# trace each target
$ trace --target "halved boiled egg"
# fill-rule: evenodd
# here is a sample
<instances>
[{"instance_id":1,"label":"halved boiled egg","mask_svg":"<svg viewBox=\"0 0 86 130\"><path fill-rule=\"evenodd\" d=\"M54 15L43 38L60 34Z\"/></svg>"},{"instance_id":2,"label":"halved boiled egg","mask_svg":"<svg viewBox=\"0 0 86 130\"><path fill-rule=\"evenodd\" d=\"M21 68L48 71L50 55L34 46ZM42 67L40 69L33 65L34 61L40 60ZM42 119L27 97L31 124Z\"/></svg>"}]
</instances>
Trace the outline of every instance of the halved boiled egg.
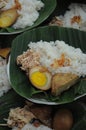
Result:
<instances>
[{"instance_id":1,"label":"halved boiled egg","mask_svg":"<svg viewBox=\"0 0 86 130\"><path fill-rule=\"evenodd\" d=\"M0 28L3 28L11 26L14 22L15 24L16 19L17 21L18 15L17 10L15 9L9 9L5 11L2 11L0 14Z\"/></svg>"},{"instance_id":2,"label":"halved boiled egg","mask_svg":"<svg viewBox=\"0 0 86 130\"><path fill-rule=\"evenodd\" d=\"M52 76L50 72L45 68L41 66L37 66L32 68L31 68L29 72L29 78L34 87L35 87L42 90L46 90L50 89L51 85L51 80Z\"/></svg>"}]
</instances>

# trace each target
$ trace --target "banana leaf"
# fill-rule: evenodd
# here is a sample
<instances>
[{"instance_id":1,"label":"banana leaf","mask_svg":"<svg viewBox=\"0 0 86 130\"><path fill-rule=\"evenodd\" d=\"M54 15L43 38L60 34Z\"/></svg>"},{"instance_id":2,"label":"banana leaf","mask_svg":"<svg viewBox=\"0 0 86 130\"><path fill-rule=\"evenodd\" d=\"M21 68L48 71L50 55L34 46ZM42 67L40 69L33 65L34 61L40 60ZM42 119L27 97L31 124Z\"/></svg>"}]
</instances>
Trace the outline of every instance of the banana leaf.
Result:
<instances>
[{"instance_id":1,"label":"banana leaf","mask_svg":"<svg viewBox=\"0 0 86 130\"><path fill-rule=\"evenodd\" d=\"M6 124L6 122L7 121L3 120L8 118L8 114L11 108L19 107L23 107L25 102L25 99L20 96L11 89L8 93L4 94L4 96L0 97L0 124ZM9 130L9 128L4 126L1 127L0 125L0 130Z\"/></svg>"},{"instance_id":2,"label":"banana leaf","mask_svg":"<svg viewBox=\"0 0 86 130\"><path fill-rule=\"evenodd\" d=\"M21 54L28 49L28 45L30 41L35 42L42 40L49 41L62 40L66 42L68 44L77 48L81 48L84 53L86 52L86 42L85 44L86 38L86 33L82 31L78 31L77 29L71 29L54 26L43 26L45 27L41 27L25 32L22 34L18 36L13 40L11 54L9 69L9 76L12 87L17 93L23 97L24 97L31 100L34 99L35 99L42 102L41 100L44 100L44 104L45 103L50 102L58 104L66 103L71 102L86 95L86 80L82 78L81 80L67 91L66 91L59 96L53 96L49 93L51 92L44 92L37 89L33 86L32 85L29 81L27 77L23 71L22 72L18 65L17 67L16 60L17 56Z\"/></svg>"},{"instance_id":3,"label":"banana leaf","mask_svg":"<svg viewBox=\"0 0 86 130\"><path fill-rule=\"evenodd\" d=\"M13 108L20 107L24 107L25 103L25 99L20 96L16 93L14 92L16 91L10 90L9 92L4 95L4 96L0 98L0 124L6 124L6 121L3 119L7 119L9 114L10 109ZM54 108L54 110L58 110L59 109L64 108L68 109L72 112L74 121L73 122L73 126L71 130L82 130L80 129L81 127L82 129L83 130L85 130L86 126L85 128L86 124L86 105L84 103L78 102L74 102L74 103L62 105L57 106L53 106ZM0 130L10 130L12 129L6 126L0 126Z\"/></svg>"},{"instance_id":4,"label":"banana leaf","mask_svg":"<svg viewBox=\"0 0 86 130\"><path fill-rule=\"evenodd\" d=\"M42 1L44 4L44 6L39 13L39 17L38 18L32 26L27 27L23 29L14 29L13 27L9 27L0 29L0 34L2 35L3 34L4 35L17 34L25 31L33 28L37 26L47 19L52 13L54 10L56 6L56 0L42 0Z\"/></svg>"}]
</instances>

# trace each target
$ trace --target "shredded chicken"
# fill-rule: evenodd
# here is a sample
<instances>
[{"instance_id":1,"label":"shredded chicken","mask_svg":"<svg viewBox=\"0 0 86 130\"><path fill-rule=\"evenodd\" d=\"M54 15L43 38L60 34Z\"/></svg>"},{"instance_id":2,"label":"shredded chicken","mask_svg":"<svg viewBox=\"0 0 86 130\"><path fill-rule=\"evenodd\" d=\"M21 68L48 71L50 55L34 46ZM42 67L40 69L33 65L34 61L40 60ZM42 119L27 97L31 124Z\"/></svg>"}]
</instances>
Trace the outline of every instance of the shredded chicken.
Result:
<instances>
[{"instance_id":1,"label":"shredded chicken","mask_svg":"<svg viewBox=\"0 0 86 130\"><path fill-rule=\"evenodd\" d=\"M9 116L7 120L7 125L11 128L16 127L19 129L17 130L21 130L26 124L31 123L35 126L36 124L36 127L40 125L41 124L43 124L51 128L52 128L52 115L51 117L52 113L52 107L50 106L46 106L42 105L34 104L28 101L27 101L25 106L22 108L18 107L13 109L10 109Z\"/></svg>"},{"instance_id":2,"label":"shredded chicken","mask_svg":"<svg viewBox=\"0 0 86 130\"><path fill-rule=\"evenodd\" d=\"M63 22L60 18L55 16L54 18L53 16L53 18L49 24L50 25L54 25L63 26Z\"/></svg>"},{"instance_id":3,"label":"shredded chicken","mask_svg":"<svg viewBox=\"0 0 86 130\"><path fill-rule=\"evenodd\" d=\"M17 57L17 64L20 65L21 65L21 69L27 72L29 68L31 68L35 66L40 65L39 58L39 54L36 52L32 50L27 50L27 51Z\"/></svg>"},{"instance_id":4,"label":"shredded chicken","mask_svg":"<svg viewBox=\"0 0 86 130\"><path fill-rule=\"evenodd\" d=\"M9 116L7 120L7 122L8 126L12 128L16 126L17 127L21 130L21 128L23 128L25 124L29 123L33 118L37 118L32 114L34 113L32 113L26 109L25 108L21 108L17 107L18 108L12 109L10 111Z\"/></svg>"},{"instance_id":5,"label":"shredded chicken","mask_svg":"<svg viewBox=\"0 0 86 130\"><path fill-rule=\"evenodd\" d=\"M0 3L0 9L4 7L6 5L4 3Z\"/></svg>"}]
</instances>

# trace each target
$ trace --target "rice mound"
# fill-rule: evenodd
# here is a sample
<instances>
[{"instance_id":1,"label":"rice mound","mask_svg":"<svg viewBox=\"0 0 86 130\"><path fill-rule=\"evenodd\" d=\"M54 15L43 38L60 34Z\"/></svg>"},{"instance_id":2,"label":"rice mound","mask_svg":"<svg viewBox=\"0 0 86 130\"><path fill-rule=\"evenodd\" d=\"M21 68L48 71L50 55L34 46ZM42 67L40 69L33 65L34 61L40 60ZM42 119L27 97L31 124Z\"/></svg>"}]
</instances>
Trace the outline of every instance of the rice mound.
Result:
<instances>
[{"instance_id":1,"label":"rice mound","mask_svg":"<svg viewBox=\"0 0 86 130\"><path fill-rule=\"evenodd\" d=\"M29 49L35 50L34 51L39 53L40 57L40 61L41 65L47 67L49 71L53 74L58 73L70 73L68 72L75 74L79 75L77 76L83 76L83 78L86 74L86 54L84 54L80 48L75 48L67 44L63 41L56 40L55 42L53 41L48 42L46 41L41 41L43 40L36 42L30 42L28 45ZM59 60L60 59L62 54L63 54L66 56L64 57L70 60L70 65L66 66L67 65L59 67L55 68L54 69L51 65L55 60Z\"/></svg>"},{"instance_id":2,"label":"rice mound","mask_svg":"<svg viewBox=\"0 0 86 130\"><path fill-rule=\"evenodd\" d=\"M13 25L13 28L17 29L22 28L24 28L28 26L32 26L37 19L38 19L39 15L39 11L40 11L43 6L44 8L44 3L42 1L38 0L18 0L21 5L21 9L19 10L17 10L17 11L19 15L18 19L17 20ZM15 4L14 0L9 0L6 2L7 1L2 1L2 4L6 5L4 6L5 7L1 9L3 10L6 10L12 8Z\"/></svg>"},{"instance_id":3,"label":"rice mound","mask_svg":"<svg viewBox=\"0 0 86 130\"><path fill-rule=\"evenodd\" d=\"M4 93L9 92L7 91L11 89L10 85L7 74L6 65L6 61L0 57L0 97L3 96Z\"/></svg>"},{"instance_id":4,"label":"rice mound","mask_svg":"<svg viewBox=\"0 0 86 130\"><path fill-rule=\"evenodd\" d=\"M33 126L33 125L29 123L25 125L21 130L52 130L52 129L46 126L42 125L41 125L38 127ZM17 129L19 128L15 127L11 130L19 130Z\"/></svg>"},{"instance_id":5,"label":"rice mound","mask_svg":"<svg viewBox=\"0 0 86 130\"><path fill-rule=\"evenodd\" d=\"M78 28L76 29L85 30L86 32L86 26L84 26L84 25L86 21L86 5L85 4L81 4L73 3L69 6L69 11L66 12L64 16L64 26L67 27ZM72 24L69 22L70 20L73 16L81 16L81 20L79 24L75 22L76 23Z\"/></svg>"},{"instance_id":6,"label":"rice mound","mask_svg":"<svg viewBox=\"0 0 86 130\"><path fill-rule=\"evenodd\" d=\"M61 24L60 22L61 25L60 26L64 27L73 28L81 30L86 31L86 4L75 3L71 3L68 8L64 14L65 15L62 15L56 16L56 18L58 21L58 22L55 23L59 26L59 21L60 19Z\"/></svg>"},{"instance_id":7,"label":"rice mound","mask_svg":"<svg viewBox=\"0 0 86 130\"><path fill-rule=\"evenodd\" d=\"M33 0L19 0L20 4L21 2L22 8L19 12L18 10L18 12L20 16L17 21L13 26L15 29L21 28L25 28L27 26L32 26L36 20L37 20L39 16L39 12L38 12L44 5L41 1Z\"/></svg>"}]
</instances>

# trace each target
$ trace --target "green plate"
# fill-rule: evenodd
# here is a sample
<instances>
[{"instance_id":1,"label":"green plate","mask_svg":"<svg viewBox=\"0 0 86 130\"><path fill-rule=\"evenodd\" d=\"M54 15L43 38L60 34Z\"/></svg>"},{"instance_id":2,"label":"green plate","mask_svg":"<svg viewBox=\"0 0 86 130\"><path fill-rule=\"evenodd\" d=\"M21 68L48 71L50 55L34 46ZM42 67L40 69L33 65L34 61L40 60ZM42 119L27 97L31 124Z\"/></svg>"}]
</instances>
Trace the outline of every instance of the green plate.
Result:
<instances>
[{"instance_id":1,"label":"green plate","mask_svg":"<svg viewBox=\"0 0 86 130\"><path fill-rule=\"evenodd\" d=\"M40 27L26 32L20 35L15 38L12 44L11 56L9 66L9 78L13 89L20 95L25 98L30 100L34 102L46 104L61 104L71 102L86 95L86 80L82 78L80 81L68 90L63 93L59 96L57 96L55 97L50 94L50 92L43 92L37 89L29 82L27 77L24 72L22 72L18 65L17 67L16 60L17 56L21 54L28 49L28 46L27 46L30 41L36 42L40 40L50 41L61 40L65 41L68 44L75 47L82 48L80 49L84 52L86 52L86 33L82 31L77 31L79 30L73 29L63 28L55 26L43 26L45 27Z\"/></svg>"},{"instance_id":2,"label":"green plate","mask_svg":"<svg viewBox=\"0 0 86 130\"><path fill-rule=\"evenodd\" d=\"M4 33L4 35L17 34L25 31L33 28L37 26L47 19L51 14L54 10L56 6L56 0L41 0L44 4L44 6L39 13L40 14L38 18L32 26L27 27L23 29L14 29L11 27L6 28L2 29L0 29L0 35L3 35Z\"/></svg>"}]
</instances>

